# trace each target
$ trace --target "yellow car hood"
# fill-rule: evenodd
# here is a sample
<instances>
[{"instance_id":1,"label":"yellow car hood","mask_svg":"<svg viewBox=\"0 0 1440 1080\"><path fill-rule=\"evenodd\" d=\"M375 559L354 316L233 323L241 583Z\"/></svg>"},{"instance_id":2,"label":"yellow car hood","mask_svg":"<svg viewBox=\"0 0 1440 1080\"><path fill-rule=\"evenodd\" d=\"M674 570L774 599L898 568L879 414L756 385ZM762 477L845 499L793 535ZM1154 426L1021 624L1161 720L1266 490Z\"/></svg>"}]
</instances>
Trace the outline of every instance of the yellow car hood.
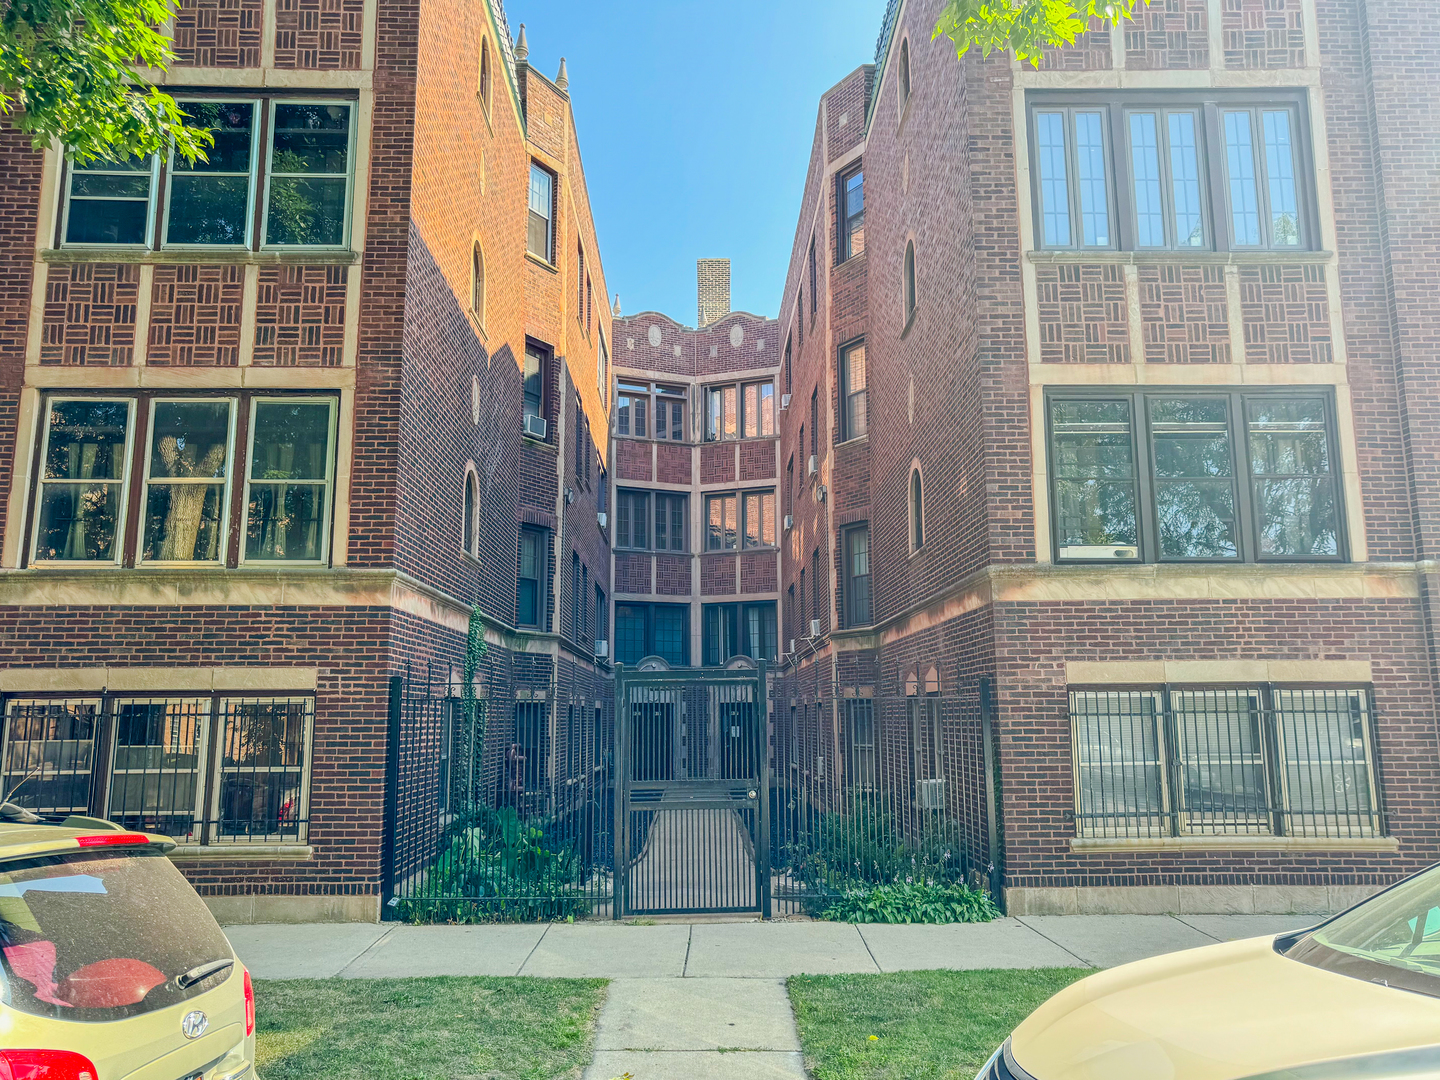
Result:
<instances>
[{"instance_id":1,"label":"yellow car hood","mask_svg":"<svg viewBox=\"0 0 1440 1080\"><path fill-rule=\"evenodd\" d=\"M1010 1044L1016 1063L1037 1080L1230 1080L1280 1068L1383 1050L1440 1043L1440 999L1327 972L1278 955L1268 937L1209 946L1142 961L1093 975L1055 995L1017 1028Z\"/></svg>"}]
</instances>

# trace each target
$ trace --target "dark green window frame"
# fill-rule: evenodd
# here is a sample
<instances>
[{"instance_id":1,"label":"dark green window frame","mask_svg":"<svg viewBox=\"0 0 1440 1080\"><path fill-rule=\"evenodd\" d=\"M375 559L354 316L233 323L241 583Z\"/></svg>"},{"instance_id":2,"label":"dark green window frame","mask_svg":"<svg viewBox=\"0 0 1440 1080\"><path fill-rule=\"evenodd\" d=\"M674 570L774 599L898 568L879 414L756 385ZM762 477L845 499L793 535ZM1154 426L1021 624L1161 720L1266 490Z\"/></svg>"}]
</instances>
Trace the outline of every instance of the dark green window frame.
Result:
<instances>
[{"instance_id":1,"label":"dark green window frame","mask_svg":"<svg viewBox=\"0 0 1440 1080\"><path fill-rule=\"evenodd\" d=\"M1343 562L1349 559L1343 481L1333 389L1322 386L1251 390L1195 387L1124 389L1113 388L1057 389L1046 392L1045 408L1052 551L1055 562L1229 562ZM1277 549L1263 509L1267 488L1308 478L1327 487L1330 545L1322 542L1326 529L1312 530L1308 551ZM1281 473L1272 468L1257 473L1259 438L1285 439L1285 431L1267 432L1255 422L1257 410L1284 404L1302 405L1311 414L1305 434L1323 436L1324 471ZM1211 550L1183 554L1168 545L1173 541L1179 494L1190 483L1197 498L1202 487L1223 504L1223 481L1228 478L1233 552L1215 544ZM1113 404L1107 453L1095 452L1090 466L1098 475L1085 477L1083 462L1067 477L1067 456L1059 448L1067 432L1057 430L1058 407L1078 404ZM1063 484L1094 487L1101 482L1118 492L1114 532L1088 537L1089 543L1066 542L1068 513L1062 518ZM1168 439L1170 462L1185 458L1181 446L1201 440L1205 433L1228 440L1229 473L1179 474L1155 450ZM1210 425L1168 424L1155 402L1179 402L1196 405L1224 404L1224 420ZM1121 490L1128 485L1133 524L1126 534ZM1129 451L1129 476L1115 469ZM1279 442L1271 442L1272 453L1288 453ZM1168 523L1161 520L1166 504L1173 510Z\"/></svg>"}]
</instances>

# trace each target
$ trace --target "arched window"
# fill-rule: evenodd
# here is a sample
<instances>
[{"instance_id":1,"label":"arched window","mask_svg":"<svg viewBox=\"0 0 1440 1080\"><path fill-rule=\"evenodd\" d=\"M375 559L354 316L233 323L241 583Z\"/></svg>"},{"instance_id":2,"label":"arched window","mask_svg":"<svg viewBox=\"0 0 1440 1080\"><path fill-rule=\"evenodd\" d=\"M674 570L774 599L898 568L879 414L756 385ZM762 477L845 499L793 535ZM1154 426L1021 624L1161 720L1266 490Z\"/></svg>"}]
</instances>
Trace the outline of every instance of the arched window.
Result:
<instances>
[{"instance_id":1,"label":"arched window","mask_svg":"<svg viewBox=\"0 0 1440 1080\"><path fill-rule=\"evenodd\" d=\"M491 71L490 50L488 38L482 38L479 63L478 86L478 93L485 111L489 113L491 101Z\"/></svg>"},{"instance_id":2,"label":"arched window","mask_svg":"<svg viewBox=\"0 0 1440 1080\"><path fill-rule=\"evenodd\" d=\"M905 318L907 325L915 312L917 305L916 270L914 241L908 241L904 258L904 292Z\"/></svg>"},{"instance_id":3,"label":"arched window","mask_svg":"<svg viewBox=\"0 0 1440 1080\"><path fill-rule=\"evenodd\" d=\"M924 541L922 479L919 467L912 468L910 488L911 546L912 551L921 549Z\"/></svg>"},{"instance_id":4,"label":"arched window","mask_svg":"<svg viewBox=\"0 0 1440 1080\"><path fill-rule=\"evenodd\" d=\"M473 313L483 329L485 316L485 270L483 253L477 240L473 245L472 250L471 285L471 308Z\"/></svg>"},{"instance_id":5,"label":"arched window","mask_svg":"<svg viewBox=\"0 0 1440 1080\"><path fill-rule=\"evenodd\" d=\"M902 112L911 94L910 55L909 57L908 39L902 41L899 56L899 83L900 105Z\"/></svg>"},{"instance_id":6,"label":"arched window","mask_svg":"<svg viewBox=\"0 0 1440 1080\"><path fill-rule=\"evenodd\" d=\"M478 483L476 475L473 471L467 470L465 480L463 514L463 545L466 553L478 559Z\"/></svg>"}]
</instances>

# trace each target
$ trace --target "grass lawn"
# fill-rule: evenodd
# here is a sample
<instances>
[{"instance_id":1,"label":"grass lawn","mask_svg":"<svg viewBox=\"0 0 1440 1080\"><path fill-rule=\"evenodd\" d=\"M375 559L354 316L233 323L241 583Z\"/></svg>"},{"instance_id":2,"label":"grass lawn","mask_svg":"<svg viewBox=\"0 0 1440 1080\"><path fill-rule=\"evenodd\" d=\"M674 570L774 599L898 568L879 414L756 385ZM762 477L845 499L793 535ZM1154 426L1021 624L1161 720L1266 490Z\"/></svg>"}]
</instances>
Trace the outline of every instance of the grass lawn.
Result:
<instances>
[{"instance_id":1,"label":"grass lawn","mask_svg":"<svg viewBox=\"0 0 1440 1080\"><path fill-rule=\"evenodd\" d=\"M787 982L808 1069L815 1080L971 1080L993 1051L1025 1017L1052 994L1094 970L1064 969L906 972L893 974L791 977Z\"/></svg>"},{"instance_id":2,"label":"grass lawn","mask_svg":"<svg viewBox=\"0 0 1440 1080\"><path fill-rule=\"evenodd\" d=\"M462 978L284 980L256 982L258 1074L268 1080L492 1080L552 1080L579 1077L592 1056L595 1021L605 993L605 980Z\"/></svg>"}]
</instances>

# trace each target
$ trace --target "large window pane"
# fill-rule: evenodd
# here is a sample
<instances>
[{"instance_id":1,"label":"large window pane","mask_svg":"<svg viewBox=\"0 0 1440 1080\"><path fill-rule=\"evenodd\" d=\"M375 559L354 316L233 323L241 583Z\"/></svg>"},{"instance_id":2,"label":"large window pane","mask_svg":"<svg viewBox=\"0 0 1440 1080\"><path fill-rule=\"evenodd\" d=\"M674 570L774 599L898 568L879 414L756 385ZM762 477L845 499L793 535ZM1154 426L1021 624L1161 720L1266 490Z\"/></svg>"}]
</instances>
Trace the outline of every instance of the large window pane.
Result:
<instances>
[{"instance_id":1,"label":"large window pane","mask_svg":"<svg viewBox=\"0 0 1440 1080\"><path fill-rule=\"evenodd\" d=\"M35 561L113 561L118 559L128 464L128 435L131 413L128 401L49 400L34 557Z\"/></svg>"},{"instance_id":2,"label":"large window pane","mask_svg":"<svg viewBox=\"0 0 1440 1080\"><path fill-rule=\"evenodd\" d=\"M1136 242L1141 247L1162 247L1166 244L1159 143L1155 113L1134 113L1129 116L1131 162L1137 231Z\"/></svg>"},{"instance_id":3,"label":"large window pane","mask_svg":"<svg viewBox=\"0 0 1440 1080\"><path fill-rule=\"evenodd\" d=\"M1065 114L1058 112L1041 112L1036 114L1043 233L1045 246L1069 246L1072 241L1065 128Z\"/></svg>"},{"instance_id":4,"label":"large window pane","mask_svg":"<svg viewBox=\"0 0 1440 1080\"><path fill-rule=\"evenodd\" d=\"M1168 115L1169 154L1174 217L1174 235L1178 246L1204 246L1205 240L1200 165L1196 128L1196 115L1189 112L1176 112Z\"/></svg>"},{"instance_id":5,"label":"large window pane","mask_svg":"<svg viewBox=\"0 0 1440 1080\"><path fill-rule=\"evenodd\" d=\"M863 253L865 248L864 211L864 185L863 172L857 171L843 180L844 210L842 237L844 244L844 257L848 258Z\"/></svg>"},{"instance_id":6,"label":"large window pane","mask_svg":"<svg viewBox=\"0 0 1440 1080\"><path fill-rule=\"evenodd\" d=\"M219 839L279 840L303 840L307 808L302 797L313 699L262 698L258 699L222 699L219 768L217 830Z\"/></svg>"},{"instance_id":7,"label":"large window pane","mask_svg":"<svg viewBox=\"0 0 1440 1080\"><path fill-rule=\"evenodd\" d=\"M1336 556L1339 552L1339 522L1331 453L1328 440L1324 401L1316 399L1253 398L1247 405L1248 439L1260 556Z\"/></svg>"},{"instance_id":8,"label":"large window pane","mask_svg":"<svg viewBox=\"0 0 1440 1080\"><path fill-rule=\"evenodd\" d=\"M157 832L179 840L200 840L201 832L200 800L203 794L203 774L210 717L210 698L123 700L114 704L114 737L107 817L131 829Z\"/></svg>"},{"instance_id":9,"label":"large window pane","mask_svg":"<svg viewBox=\"0 0 1440 1080\"><path fill-rule=\"evenodd\" d=\"M1287 832L1299 835L1347 836L1376 834L1380 829L1371 782L1372 761L1368 694L1360 689L1275 690L1276 713L1287 800Z\"/></svg>"},{"instance_id":10,"label":"large window pane","mask_svg":"<svg viewBox=\"0 0 1440 1080\"><path fill-rule=\"evenodd\" d=\"M775 497L773 493L747 493L744 497L744 547L750 547L774 545L776 541L775 522Z\"/></svg>"},{"instance_id":11,"label":"large window pane","mask_svg":"<svg viewBox=\"0 0 1440 1080\"><path fill-rule=\"evenodd\" d=\"M1162 835L1166 829L1163 801L1159 694L1151 691L1075 692L1069 694L1076 776L1076 809L1077 831L1080 835L1116 837Z\"/></svg>"},{"instance_id":12,"label":"large window pane","mask_svg":"<svg viewBox=\"0 0 1440 1080\"><path fill-rule=\"evenodd\" d=\"M738 545L737 496L712 496L707 499L707 550L734 550Z\"/></svg>"},{"instance_id":13,"label":"large window pane","mask_svg":"<svg viewBox=\"0 0 1440 1080\"><path fill-rule=\"evenodd\" d=\"M545 374L547 355L536 347L527 345L523 372L523 410L526 417L539 417L543 416ZM643 406L636 409L634 413L637 435L644 435Z\"/></svg>"},{"instance_id":14,"label":"large window pane","mask_svg":"<svg viewBox=\"0 0 1440 1080\"><path fill-rule=\"evenodd\" d=\"M317 561L323 559L328 496L331 425L331 405L326 402L289 402L277 400L256 402L251 434L250 475L245 558L249 560Z\"/></svg>"},{"instance_id":15,"label":"large window pane","mask_svg":"<svg viewBox=\"0 0 1440 1080\"><path fill-rule=\"evenodd\" d=\"M674 666L689 666L686 644L688 636L689 607L674 605L655 605L653 609L653 653Z\"/></svg>"},{"instance_id":16,"label":"large window pane","mask_svg":"<svg viewBox=\"0 0 1440 1080\"><path fill-rule=\"evenodd\" d=\"M1300 242L1299 216L1295 174L1295 164L1291 133L1291 115L1288 110L1266 111L1262 114L1265 144L1267 184L1271 232L1271 245L1276 247L1297 246Z\"/></svg>"},{"instance_id":17,"label":"large window pane","mask_svg":"<svg viewBox=\"0 0 1440 1080\"><path fill-rule=\"evenodd\" d=\"M1262 755L1261 710L1258 691L1242 690L1172 691L1171 699L1181 771L1180 809L1188 832L1261 833L1271 830Z\"/></svg>"},{"instance_id":18,"label":"large window pane","mask_svg":"<svg viewBox=\"0 0 1440 1080\"><path fill-rule=\"evenodd\" d=\"M527 238L527 249L532 255L551 262L552 240L553 189L554 178L549 172L533 163L530 170L529 211Z\"/></svg>"},{"instance_id":19,"label":"large window pane","mask_svg":"<svg viewBox=\"0 0 1440 1080\"><path fill-rule=\"evenodd\" d=\"M522 528L520 532L519 549L519 571L517 583L517 624L525 626L540 626L543 615L543 583L548 561L548 554L545 548L543 533L538 529Z\"/></svg>"},{"instance_id":20,"label":"large window pane","mask_svg":"<svg viewBox=\"0 0 1440 1080\"><path fill-rule=\"evenodd\" d=\"M232 401L158 401L152 413L147 484L146 511L142 559L146 561L182 561L215 562L222 558L221 541L224 525Z\"/></svg>"},{"instance_id":21,"label":"large window pane","mask_svg":"<svg viewBox=\"0 0 1440 1080\"><path fill-rule=\"evenodd\" d=\"M1058 551L1060 558L1097 558L1138 559L1136 475L1132 439L1130 402L1120 401L1054 401L1050 410L1054 444L1053 461Z\"/></svg>"},{"instance_id":22,"label":"large window pane","mask_svg":"<svg viewBox=\"0 0 1440 1080\"><path fill-rule=\"evenodd\" d=\"M70 187L66 214L65 243L70 244L135 245L146 244L154 168L154 158L148 156L115 162L95 161L85 165L70 164Z\"/></svg>"},{"instance_id":23,"label":"large window pane","mask_svg":"<svg viewBox=\"0 0 1440 1080\"><path fill-rule=\"evenodd\" d=\"M0 783L4 799L42 815L88 814L95 742L101 715L101 702L97 699L45 700L10 699L6 711L6 733L0 769Z\"/></svg>"},{"instance_id":24,"label":"large window pane","mask_svg":"<svg viewBox=\"0 0 1440 1080\"><path fill-rule=\"evenodd\" d=\"M1082 227L1082 241L1084 246L1108 246L1110 242L1108 216L1108 190L1103 115L1098 112L1077 112L1074 116L1076 148L1077 179Z\"/></svg>"},{"instance_id":25,"label":"large window pane","mask_svg":"<svg viewBox=\"0 0 1440 1080\"><path fill-rule=\"evenodd\" d=\"M276 104L272 136L266 243L280 245L342 246L345 242L346 202L348 182L351 105L343 104L291 104Z\"/></svg>"},{"instance_id":26,"label":"large window pane","mask_svg":"<svg viewBox=\"0 0 1440 1080\"><path fill-rule=\"evenodd\" d=\"M183 157L172 155L169 206L167 212L166 242L172 244L218 245L245 245L250 214L250 181L255 104L251 102L180 102L192 126L208 129L216 140L205 161L186 162Z\"/></svg>"},{"instance_id":27,"label":"large window pane","mask_svg":"<svg viewBox=\"0 0 1440 1080\"><path fill-rule=\"evenodd\" d=\"M875 740L873 698L848 698L843 700L847 751L848 781L851 786L870 788L875 786L876 779L875 762Z\"/></svg>"},{"instance_id":28,"label":"large window pane","mask_svg":"<svg viewBox=\"0 0 1440 1080\"><path fill-rule=\"evenodd\" d=\"M1226 399L1158 398L1149 401L1155 483L1154 487L1161 557L1177 559L1202 558L1235 558L1239 554L1235 516L1234 472L1227 403Z\"/></svg>"},{"instance_id":29,"label":"large window pane","mask_svg":"<svg viewBox=\"0 0 1440 1080\"><path fill-rule=\"evenodd\" d=\"M871 596L870 541L868 525L851 529L845 533L845 572L847 577L846 592L846 618L848 626L862 626L871 623Z\"/></svg>"},{"instance_id":30,"label":"large window pane","mask_svg":"<svg viewBox=\"0 0 1440 1080\"><path fill-rule=\"evenodd\" d=\"M1224 124L1227 166L1234 243L1238 246L1257 246L1262 243L1252 130L1251 113L1247 111L1232 111L1224 113Z\"/></svg>"},{"instance_id":31,"label":"large window pane","mask_svg":"<svg viewBox=\"0 0 1440 1080\"><path fill-rule=\"evenodd\" d=\"M842 434L845 439L858 438L868 432L867 398L867 372L865 346L861 343L850 347L842 354L841 375L844 398L843 430Z\"/></svg>"},{"instance_id":32,"label":"large window pane","mask_svg":"<svg viewBox=\"0 0 1440 1080\"><path fill-rule=\"evenodd\" d=\"M629 665L636 664L647 655L647 609L644 605L615 604L615 657L617 662Z\"/></svg>"}]
</instances>

